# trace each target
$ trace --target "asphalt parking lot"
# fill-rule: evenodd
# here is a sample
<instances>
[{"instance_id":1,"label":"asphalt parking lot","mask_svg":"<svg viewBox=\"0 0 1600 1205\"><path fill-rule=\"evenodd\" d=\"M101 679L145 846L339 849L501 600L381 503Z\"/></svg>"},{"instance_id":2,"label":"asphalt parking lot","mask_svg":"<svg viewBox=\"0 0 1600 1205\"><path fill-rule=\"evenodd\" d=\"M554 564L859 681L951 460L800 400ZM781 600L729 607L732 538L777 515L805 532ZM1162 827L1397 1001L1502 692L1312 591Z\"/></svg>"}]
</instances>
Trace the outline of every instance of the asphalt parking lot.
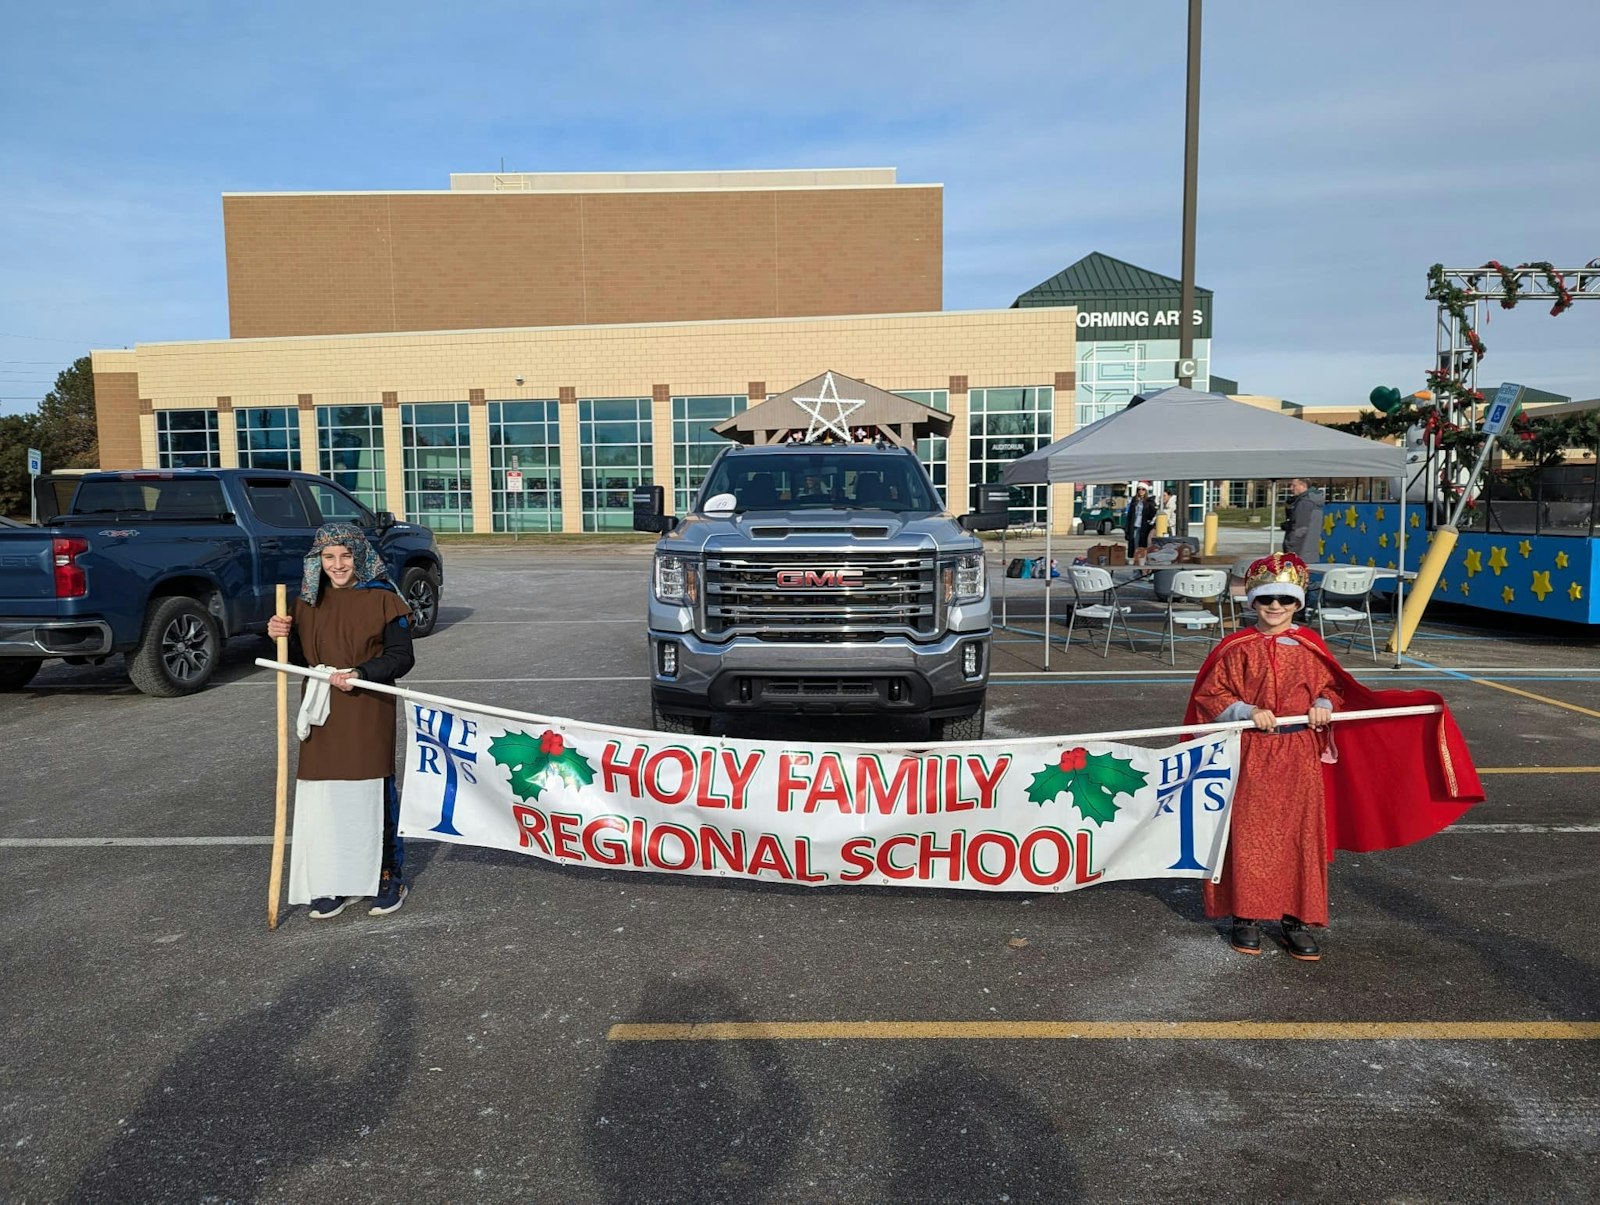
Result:
<instances>
[{"instance_id":1,"label":"asphalt parking lot","mask_svg":"<svg viewBox=\"0 0 1600 1205\"><path fill-rule=\"evenodd\" d=\"M139 696L119 669L48 666L26 691L0 697L8 767L0 787L5 1056L0 1062L0 1199L53 1200L1015 1201L1229 1199L1594 1200L1600 1183L1600 802L1600 635L1492 620L1460 610L1433 613L1399 671L1359 650L1342 658L1366 682L1443 692L1484 770L1488 798L1455 829L1408 849L1339 858L1331 873L1333 923L1320 964L1232 955L1188 882L1115 883L1058 896L776 885L558 867L509 853L411 842L412 897L398 914L310 923L297 908L271 933L263 918L274 783L273 675L254 666L265 641L233 640L215 686L183 700ZM483 703L639 728L650 724L641 621L649 548L449 549L444 613L406 684ZM1180 643L1175 669L1154 648L1056 649L1041 669L1038 583L1013 583L994 664L989 736L1036 736L1178 722L1203 645ZM629 1041L619 1024L766 1022L749 1040ZM859 722L792 721L735 733L868 739ZM1549 1022L1588 1023L1556 1039ZM918 740L904 725L873 737Z\"/></svg>"}]
</instances>

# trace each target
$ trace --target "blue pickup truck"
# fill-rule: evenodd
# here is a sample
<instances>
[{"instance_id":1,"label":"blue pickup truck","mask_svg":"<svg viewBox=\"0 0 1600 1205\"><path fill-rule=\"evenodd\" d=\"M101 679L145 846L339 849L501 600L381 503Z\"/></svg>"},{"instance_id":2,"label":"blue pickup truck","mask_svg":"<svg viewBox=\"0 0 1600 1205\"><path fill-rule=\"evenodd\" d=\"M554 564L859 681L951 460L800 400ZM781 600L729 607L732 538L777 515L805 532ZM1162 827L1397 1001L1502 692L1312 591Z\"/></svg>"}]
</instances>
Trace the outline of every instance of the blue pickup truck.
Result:
<instances>
[{"instance_id":1,"label":"blue pickup truck","mask_svg":"<svg viewBox=\"0 0 1600 1205\"><path fill-rule=\"evenodd\" d=\"M96 664L123 653L130 680L146 694L171 698L202 689L215 670L223 642L233 636L264 633L281 582L297 595L304 560L317 526L340 520L363 527L387 564L389 575L412 607L415 635L428 635L436 624L444 570L437 544L429 528L396 521L389 512L372 512L336 483L312 474L270 470L216 469L107 472L40 480L41 515L61 509L40 527L0 527L0 691L25 687L46 659L60 658L71 664Z\"/></svg>"}]
</instances>

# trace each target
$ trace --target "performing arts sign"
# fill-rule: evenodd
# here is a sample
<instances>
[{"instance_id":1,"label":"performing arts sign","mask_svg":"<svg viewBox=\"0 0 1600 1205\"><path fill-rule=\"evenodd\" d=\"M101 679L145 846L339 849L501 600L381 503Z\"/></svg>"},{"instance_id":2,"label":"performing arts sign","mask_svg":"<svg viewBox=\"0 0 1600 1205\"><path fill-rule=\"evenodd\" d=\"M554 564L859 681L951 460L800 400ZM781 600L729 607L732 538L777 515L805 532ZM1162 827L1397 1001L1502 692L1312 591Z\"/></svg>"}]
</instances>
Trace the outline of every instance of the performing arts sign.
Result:
<instances>
[{"instance_id":1,"label":"performing arts sign","mask_svg":"<svg viewBox=\"0 0 1600 1205\"><path fill-rule=\"evenodd\" d=\"M1238 731L1153 750L1119 744L1048 739L912 748L703 739L528 716L513 718L403 698L408 734L400 830L403 835L523 852L549 861L600 868L724 876L811 885L863 884L1061 892L1104 881L1163 877L1210 878L1222 855L1238 763Z\"/></svg>"}]
</instances>

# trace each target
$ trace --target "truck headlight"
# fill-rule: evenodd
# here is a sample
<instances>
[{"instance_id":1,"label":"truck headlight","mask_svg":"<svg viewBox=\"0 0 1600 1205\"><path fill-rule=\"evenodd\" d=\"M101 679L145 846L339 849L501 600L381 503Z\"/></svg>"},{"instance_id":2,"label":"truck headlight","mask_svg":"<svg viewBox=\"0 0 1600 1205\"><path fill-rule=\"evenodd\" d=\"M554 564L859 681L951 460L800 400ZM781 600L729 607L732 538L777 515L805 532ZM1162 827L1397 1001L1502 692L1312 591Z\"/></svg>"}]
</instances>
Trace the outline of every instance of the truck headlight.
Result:
<instances>
[{"instance_id":1,"label":"truck headlight","mask_svg":"<svg viewBox=\"0 0 1600 1205\"><path fill-rule=\"evenodd\" d=\"M665 603L692 606L698 602L699 588L697 558L674 554L656 554L654 562L654 588L657 599Z\"/></svg>"},{"instance_id":2,"label":"truck headlight","mask_svg":"<svg viewBox=\"0 0 1600 1205\"><path fill-rule=\"evenodd\" d=\"M985 590L985 558L982 552L962 555L955 561L952 590L952 601L975 601L983 597Z\"/></svg>"}]
</instances>

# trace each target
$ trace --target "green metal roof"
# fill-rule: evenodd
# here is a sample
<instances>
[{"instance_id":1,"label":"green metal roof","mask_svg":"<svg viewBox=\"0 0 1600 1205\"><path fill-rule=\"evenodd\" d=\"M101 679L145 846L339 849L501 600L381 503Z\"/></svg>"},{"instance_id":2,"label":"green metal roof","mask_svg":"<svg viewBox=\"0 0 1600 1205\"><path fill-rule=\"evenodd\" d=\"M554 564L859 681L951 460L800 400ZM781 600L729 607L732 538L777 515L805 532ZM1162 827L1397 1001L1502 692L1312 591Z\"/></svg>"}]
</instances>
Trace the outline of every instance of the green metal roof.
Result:
<instances>
[{"instance_id":1,"label":"green metal roof","mask_svg":"<svg viewBox=\"0 0 1600 1205\"><path fill-rule=\"evenodd\" d=\"M1086 298L1107 301L1123 298L1141 300L1169 294L1175 299L1181 291L1181 281L1136 266L1099 252L1093 252L1017 297L1010 308L1026 308L1069 305ZM1196 298L1211 298L1211 290L1196 286Z\"/></svg>"}]
</instances>

